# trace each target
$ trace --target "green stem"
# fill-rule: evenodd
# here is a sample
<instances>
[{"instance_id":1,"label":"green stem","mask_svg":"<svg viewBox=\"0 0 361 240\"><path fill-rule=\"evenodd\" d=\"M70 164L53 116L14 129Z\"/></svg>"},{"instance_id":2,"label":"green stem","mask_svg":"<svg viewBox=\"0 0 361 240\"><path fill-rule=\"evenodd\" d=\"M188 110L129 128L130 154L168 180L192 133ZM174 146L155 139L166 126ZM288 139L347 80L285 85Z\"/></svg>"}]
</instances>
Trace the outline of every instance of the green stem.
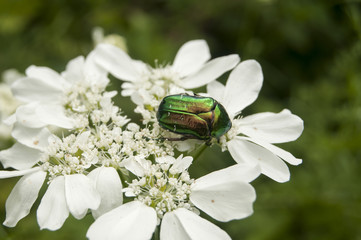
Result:
<instances>
[{"instance_id":1,"label":"green stem","mask_svg":"<svg viewBox=\"0 0 361 240\"><path fill-rule=\"evenodd\" d=\"M194 150L191 155L193 157L193 161L195 161L203 152L208 146L204 143L203 143L200 147Z\"/></svg>"},{"instance_id":2,"label":"green stem","mask_svg":"<svg viewBox=\"0 0 361 240\"><path fill-rule=\"evenodd\" d=\"M160 233L159 229L160 231L160 226L157 226L153 235L153 238L151 239L156 240L160 240Z\"/></svg>"},{"instance_id":3,"label":"green stem","mask_svg":"<svg viewBox=\"0 0 361 240\"><path fill-rule=\"evenodd\" d=\"M124 187L125 186L127 185L126 182L131 182L131 179L129 175L125 174L126 173L121 170L123 169L119 169L117 170L120 177L121 181ZM114 168L116 168L115 166Z\"/></svg>"}]
</instances>

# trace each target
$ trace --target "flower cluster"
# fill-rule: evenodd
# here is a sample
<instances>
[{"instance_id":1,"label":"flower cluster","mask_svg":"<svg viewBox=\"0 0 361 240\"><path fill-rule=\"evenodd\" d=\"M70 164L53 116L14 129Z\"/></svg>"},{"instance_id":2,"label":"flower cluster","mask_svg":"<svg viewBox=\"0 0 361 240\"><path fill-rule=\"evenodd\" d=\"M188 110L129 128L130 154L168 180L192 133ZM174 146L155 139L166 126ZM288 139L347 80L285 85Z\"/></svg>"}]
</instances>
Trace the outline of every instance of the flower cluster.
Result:
<instances>
[{"instance_id":1,"label":"flower cluster","mask_svg":"<svg viewBox=\"0 0 361 240\"><path fill-rule=\"evenodd\" d=\"M201 211L221 222L244 218L253 213L252 205L256 198L255 190L249 183L262 173L278 182L289 181L290 175L286 162L297 166L302 161L273 144L296 140L303 131L303 121L287 109L277 113L260 113L249 116L242 116L242 110L256 100L263 81L262 69L255 60L240 61L239 55L230 55L211 59L209 49L204 40L189 41L180 48L172 64L151 66L138 60L134 60L122 49L105 41L99 29L94 32L98 44L86 58L80 56L70 61L63 72L58 73L47 67L30 66L23 77L19 75L11 85L12 95L21 103L13 114L7 117L6 122L12 129L11 135L16 142L12 147L0 152L0 161L6 170L0 171L0 178L21 177L10 194L6 203L6 213L5 226L13 227L28 214L39 194L40 189L45 182L47 189L41 200L37 210L37 219L41 229L58 230L70 214L80 220L89 212L96 219L87 232L88 239L150 239L153 235L162 239L230 239L229 235L217 226L201 217ZM211 144L219 146L222 151L229 151L236 164L196 179L192 177L188 170L194 164L194 156L188 155L191 149L205 150ZM109 73L123 82L120 89L122 97L129 97L136 105L134 111L142 115L142 123L137 123L128 118L112 99L118 92L106 90L110 82ZM158 112L163 99L168 95L179 96L191 96L186 105L179 100L177 106L167 105L165 116ZM225 86L215 80L232 69ZM207 86L207 93L193 93L192 89ZM166 117L166 123L159 120Z\"/></svg>"}]
</instances>

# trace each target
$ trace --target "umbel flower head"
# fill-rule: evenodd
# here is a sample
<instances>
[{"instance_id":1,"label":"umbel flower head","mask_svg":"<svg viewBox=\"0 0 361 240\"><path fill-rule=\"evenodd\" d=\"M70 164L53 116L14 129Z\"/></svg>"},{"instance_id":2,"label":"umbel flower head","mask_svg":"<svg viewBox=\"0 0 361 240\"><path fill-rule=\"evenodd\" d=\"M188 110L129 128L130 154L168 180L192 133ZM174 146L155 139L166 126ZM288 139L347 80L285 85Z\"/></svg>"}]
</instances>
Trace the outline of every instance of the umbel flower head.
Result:
<instances>
[{"instance_id":1,"label":"umbel flower head","mask_svg":"<svg viewBox=\"0 0 361 240\"><path fill-rule=\"evenodd\" d=\"M172 157L165 157L157 159L155 165L148 161L139 160L131 170L137 177L130 183L128 188L124 189L126 196L135 198L132 202L127 203L112 210L97 219L89 229L87 236L90 240L103 239L150 239L157 225L160 225L160 239L214 239L230 239L229 235L215 225L200 217L198 208L219 221L226 222L231 220L244 218L253 213L252 205L256 197L254 189L249 183L260 174L259 169L239 164L214 172L195 180L190 177L187 170L194 159L180 156L176 160ZM122 228L125 224L128 228Z\"/></svg>"},{"instance_id":2,"label":"umbel flower head","mask_svg":"<svg viewBox=\"0 0 361 240\"><path fill-rule=\"evenodd\" d=\"M81 128L88 124L87 114L92 111L96 110L97 104L107 101L104 99L113 97L115 94L110 92L103 95L98 93L103 93L109 82L106 72L96 65L95 66L93 53L90 53L86 59L82 56L77 57L68 63L65 71L60 74L49 68L45 67L31 66L26 69L26 76L17 80L12 84L12 88L15 98L24 103L17 110L13 120L31 128L40 128L50 125L66 129ZM82 118L80 113L84 113Z\"/></svg>"},{"instance_id":3,"label":"umbel flower head","mask_svg":"<svg viewBox=\"0 0 361 240\"><path fill-rule=\"evenodd\" d=\"M15 97L24 102L17 110L13 117L14 126L12 135L17 141L11 148L0 152L0 160L5 168L12 168L16 171L0 171L0 178L16 177L22 176L11 193L6 204L7 215L4 225L11 227L15 226L19 220L27 215L38 196L40 189L46 179L49 186L41 201L37 213L38 222L41 229L46 228L52 230L60 229L70 212L77 219L83 218L90 208L94 216L98 216L116 206L122 204L122 185L116 170L120 162L114 155L119 156L117 147L121 141L122 134L128 131L122 131L123 126L129 121L110 100L117 92L106 92L105 88L108 83L107 74L93 63L91 53L86 59L79 57L71 61L63 73L59 74L49 68L32 66L27 69L27 76L16 80L12 86ZM54 129L54 127L71 129L65 132L60 129ZM108 199L109 193L116 197ZM115 167L109 167L112 163ZM58 132L59 136L53 135Z\"/></svg>"},{"instance_id":4,"label":"umbel flower head","mask_svg":"<svg viewBox=\"0 0 361 240\"><path fill-rule=\"evenodd\" d=\"M279 182L288 181L290 173L282 159L297 166L302 161L272 144L297 140L303 129L303 121L288 110L277 113L262 113L240 118L241 111L256 99L262 85L263 77L260 65L254 60L239 62L238 54L211 59L208 47L204 40L196 40L185 43L179 50L172 64L151 66L132 59L122 50L112 45L100 44L86 57L77 57L68 63L64 72L59 74L50 68L31 66L26 70L26 75L16 80L12 85L13 95L23 103L6 122L13 125L11 135L17 142L10 148L0 152L0 161L6 170L0 171L0 178L21 177L7 199L5 226L13 227L28 214L38 197L41 188L45 183L47 187L37 209L37 220L41 229L58 230L70 214L80 221L88 212L96 219L87 232L88 239L149 239L154 234L161 239L230 239L229 235L214 224L201 217L205 214L221 222L245 218L252 214L256 193L250 182L262 173ZM225 107L233 127L208 143L217 143L224 151L228 150L237 164L207 174L199 178L192 177L188 170L196 161L187 151L194 146L204 150L208 146L202 141L189 139L179 143L172 141L172 134L161 128L157 121L156 114L161 101L166 95L184 93L193 94L190 90L207 84L208 93ZM117 91L107 91L109 73L122 80L122 96L131 98L137 105L135 111L143 116L142 123L132 122L121 110L112 100ZM213 80L230 70L232 71L225 86ZM206 113L212 119L214 113L212 109ZM220 161L211 158L206 161Z\"/></svg>"}]
</instances>

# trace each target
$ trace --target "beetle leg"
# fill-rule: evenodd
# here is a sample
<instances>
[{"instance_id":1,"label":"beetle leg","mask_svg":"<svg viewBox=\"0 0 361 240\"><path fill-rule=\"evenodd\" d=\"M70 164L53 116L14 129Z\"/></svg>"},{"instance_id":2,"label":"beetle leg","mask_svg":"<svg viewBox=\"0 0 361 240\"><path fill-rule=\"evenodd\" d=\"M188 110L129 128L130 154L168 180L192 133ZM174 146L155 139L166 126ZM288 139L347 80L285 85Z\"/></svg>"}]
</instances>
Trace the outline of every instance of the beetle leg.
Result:
<instances>
[{"instance_id":1,"label":"beetle leg","mask_svg":"<svg viewBox=\"0 0 361 240\"><path fill-rule=\"evenodd\" d=\"M210 139L205 142L205 143L207 146L211 146L212 144L211 140L212 142L212 138L210 138Z\"/></svg>"}]
</instances>

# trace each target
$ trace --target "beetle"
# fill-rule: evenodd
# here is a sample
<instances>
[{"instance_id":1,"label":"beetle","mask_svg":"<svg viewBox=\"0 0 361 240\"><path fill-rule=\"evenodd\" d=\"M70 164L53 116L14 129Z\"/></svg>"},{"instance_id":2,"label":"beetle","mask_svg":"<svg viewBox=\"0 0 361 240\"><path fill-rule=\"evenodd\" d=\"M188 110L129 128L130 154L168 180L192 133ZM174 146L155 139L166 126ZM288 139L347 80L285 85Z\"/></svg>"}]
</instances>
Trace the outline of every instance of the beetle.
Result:
<instances>
[{"instance_id":1,"label":"beetle","mask_svg":"<svg viewBox=\"0 0 361 240\"><path fill-rule=\"evenodd\" d=\"M208 97L196 95L192 96L184 93L182 94L170 95L163 98L160 104L156 115L159 125L163 128L172 132L183 135L183 137L177 138L165 138L168 140L178 140L195 139L206 140L208 145L214 137L218 142L220 137L227 133L232 126L232 123L225 109L221 104L211 97Z\"/></svg>"}]
</instances>

